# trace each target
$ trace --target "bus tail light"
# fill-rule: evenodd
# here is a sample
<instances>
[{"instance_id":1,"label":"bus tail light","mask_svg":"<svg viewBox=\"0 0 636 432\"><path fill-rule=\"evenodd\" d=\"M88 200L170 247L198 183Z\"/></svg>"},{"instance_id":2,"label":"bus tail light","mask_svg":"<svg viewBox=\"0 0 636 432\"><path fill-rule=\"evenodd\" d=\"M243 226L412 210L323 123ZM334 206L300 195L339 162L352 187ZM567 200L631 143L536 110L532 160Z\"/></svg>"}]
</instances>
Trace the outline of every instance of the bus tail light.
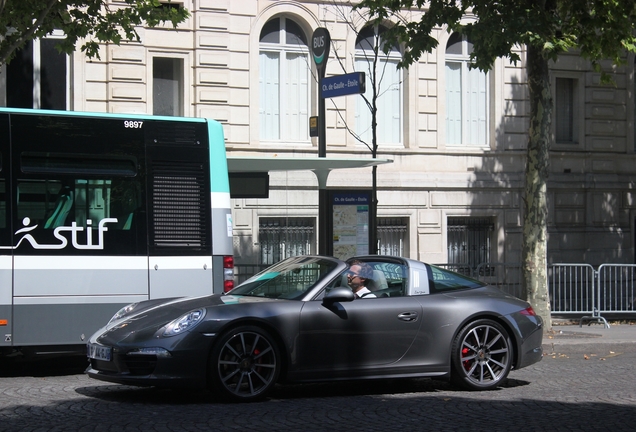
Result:
<instances>
[{"instance_id":1,"label":"bus tail light","mask_svg":"<svg viewBox=\"0 0 636 432\"><path fill-rule=\"evenodd\" d=\"M0 319L0 326L7 326L8 324L8 320L6 319Z\"/></svg>"},{"instance_id":2,"label":"bus tail light","mask_svg":"<svg viewBox=\"0 0 636 432\"><path fill-rule=\"evenodd\" d=\"M223 292L227 292L234 288L234 263L233 256L223 256L223 265L224 285Z\"/></svg>"}]
</instances>

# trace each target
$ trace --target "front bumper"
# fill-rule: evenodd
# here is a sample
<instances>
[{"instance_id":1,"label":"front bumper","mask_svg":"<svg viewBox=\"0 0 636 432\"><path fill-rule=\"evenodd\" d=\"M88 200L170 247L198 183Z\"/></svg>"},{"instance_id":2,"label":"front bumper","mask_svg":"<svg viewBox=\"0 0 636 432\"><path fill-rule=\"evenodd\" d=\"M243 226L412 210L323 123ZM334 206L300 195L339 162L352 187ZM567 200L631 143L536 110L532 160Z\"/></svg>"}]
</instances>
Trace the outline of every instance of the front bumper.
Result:
<instances>
[{"instance_id":1,"label":"front bumper","mask_svg":"<svg viewBox=\"0 0 636 432\"><path fill-rule=\"evenodd\" d=\"M89 377L108 382L127 385L167 387L176 388L207 388L208 352L207 348L172 351L169 357L159 356L151 354L131 355L117 348L113 349L112 359L109 361L89 359L90 363L85 372Z\"/></svg>"}]
</instances>

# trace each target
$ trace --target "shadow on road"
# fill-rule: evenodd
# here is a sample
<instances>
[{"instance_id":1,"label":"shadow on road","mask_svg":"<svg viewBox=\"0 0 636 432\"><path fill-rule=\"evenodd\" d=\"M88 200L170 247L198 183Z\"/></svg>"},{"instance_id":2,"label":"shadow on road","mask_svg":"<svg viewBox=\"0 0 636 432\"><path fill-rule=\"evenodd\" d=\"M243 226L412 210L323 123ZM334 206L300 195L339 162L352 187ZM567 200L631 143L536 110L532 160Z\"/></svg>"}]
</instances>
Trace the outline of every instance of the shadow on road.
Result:
<instances>
[{"instance_id":1,"label":"shadow on road","mask_svg":"<svg viewBox=\"0 0 636 432\"><path fill-rule=\"evenodd\" d=\"M53 357L37 359L24 360L20 358L0 357L0 378L17 377L27 377L64 376L71 375L82 374L88 365L88 359L84 356L62 356L60 357Z\"/></svg>"},{"instance_id":2,"label":"shadow on road","mask_svg":"<svg viewBox=\"0 0 636 432\"><path fill-rule=\"evenodd\" d=\"M467 391L460 389L445 381L426 378L417 379L391 379L344 381L325 383L316 383L285 385L276 386L266 401L277 401L313 398L326 398L360 396L371 396L387 394L400 394L405 395L417 393L453 392L461 394ZM212 403L227 403L211 391L197 390L169 389L150 387L138 387L110 384L77 388L76 392L85 396L110 402L129 403L185 405L189 404ZM501 389L492 390L496 392L503 389L529 385L527 381L509 379Z\"/></svg>"}]
</instances>

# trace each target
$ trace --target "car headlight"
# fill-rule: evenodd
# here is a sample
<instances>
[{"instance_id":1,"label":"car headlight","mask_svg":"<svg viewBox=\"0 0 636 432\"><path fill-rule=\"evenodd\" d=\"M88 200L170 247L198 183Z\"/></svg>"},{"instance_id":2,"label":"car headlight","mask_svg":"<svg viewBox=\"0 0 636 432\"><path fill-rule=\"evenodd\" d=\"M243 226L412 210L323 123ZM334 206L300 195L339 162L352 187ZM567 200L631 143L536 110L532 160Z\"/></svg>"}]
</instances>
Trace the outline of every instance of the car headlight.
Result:
<instances>
[{"instance_id":1,"label":"car headlight","mask_svg":"<svg viewBox=\"0 0 636 432\"><path fill-rule=\"evenodd\" d=\"M205 317L206 309L197 309L199 310L194 310L187 313L169 323L165 328L163 335L165 337L175 336L191 329L199 323Z\"/></svg>"},{"instance_id":2,"label":"car headlight","mask_svg":"<svg viewBox=\"0 0 636 432\"><path fill-rule=\"evenodd\" d=\"M110 320L109 323L113 322L122 318L129 314L137 307L138 303L132 303L122 308L117 312L113 316Z\"/></svg>"}]
</instances>

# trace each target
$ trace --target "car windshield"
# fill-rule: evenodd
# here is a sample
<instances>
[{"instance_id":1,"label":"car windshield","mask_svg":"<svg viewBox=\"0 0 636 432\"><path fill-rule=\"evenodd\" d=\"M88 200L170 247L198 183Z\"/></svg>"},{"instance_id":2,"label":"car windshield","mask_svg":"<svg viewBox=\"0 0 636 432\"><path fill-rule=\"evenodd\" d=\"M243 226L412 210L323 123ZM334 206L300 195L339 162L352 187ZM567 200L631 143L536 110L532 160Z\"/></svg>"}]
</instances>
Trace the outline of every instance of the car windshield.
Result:
<instances>
[{"instance_id":1,"label":"car windshield","mask_svg":"<svg viewBox=\"0 0 636 432\"><path fill-rule=\"evenodd\" d=\"M234 295L253 296L270 298L301 299L321 280L339 266L339 261L317 257L295 257L290 258L270 267L247 280L228 293Z\"/></svg>"}]
</instances>

